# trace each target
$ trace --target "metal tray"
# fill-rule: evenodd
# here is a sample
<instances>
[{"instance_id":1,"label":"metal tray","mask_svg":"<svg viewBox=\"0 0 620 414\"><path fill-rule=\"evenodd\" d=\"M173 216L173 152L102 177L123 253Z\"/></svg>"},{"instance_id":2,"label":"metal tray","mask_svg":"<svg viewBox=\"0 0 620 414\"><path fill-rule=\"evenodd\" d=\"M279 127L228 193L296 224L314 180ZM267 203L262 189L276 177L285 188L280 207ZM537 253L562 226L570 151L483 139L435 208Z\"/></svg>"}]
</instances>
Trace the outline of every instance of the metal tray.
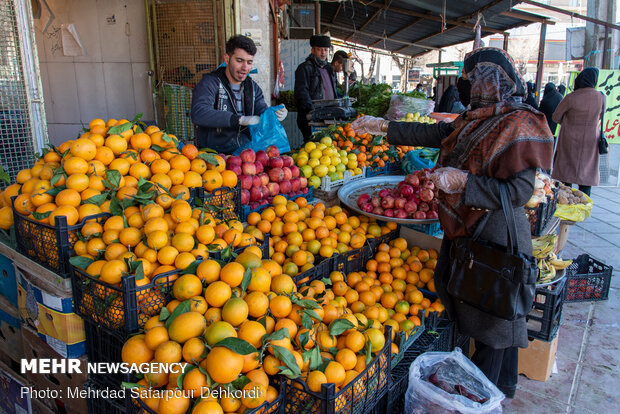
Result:
<instances>
[{"instance_id":1,"label":"metal tray","mask_svg":"<svg viewBox=\"0 0 620 414\"><path fill-rule=\"evenodd\" d=\"M552 285L558 282L563 279L566 275L566 269L562 269L556 272L556 277L550 281L549 282L541 283L536 283L536 287L544 287Z\"/></svg>"},{"instance_id":2,"label":"metal tray","mask_svg":"<svg viewBox=\"0 0 620 414\"><path fill-rule=\"evenodd\" d=\"M429 224L438 222L438 219L403 219L378 215L362 211L357 205L357 198L364 193L371 195L383 188L395 188L399 182L404 180L405 176L388 176L382 175L352 182L345 185L338 190L338 196L341 202L351 209L363 215L374 218L378 220L394 222L402 224Z\"/></svg>"}]
</instances>

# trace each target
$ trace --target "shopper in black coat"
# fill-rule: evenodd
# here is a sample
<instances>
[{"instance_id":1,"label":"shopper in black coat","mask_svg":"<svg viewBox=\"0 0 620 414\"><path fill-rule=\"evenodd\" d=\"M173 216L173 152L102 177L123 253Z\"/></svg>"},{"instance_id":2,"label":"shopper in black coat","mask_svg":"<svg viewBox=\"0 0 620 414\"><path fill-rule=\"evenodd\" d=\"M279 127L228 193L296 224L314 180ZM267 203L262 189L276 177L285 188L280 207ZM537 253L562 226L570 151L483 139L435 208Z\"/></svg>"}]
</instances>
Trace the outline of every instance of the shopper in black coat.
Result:
<instances>
[{"instance_id":1,"label":"shopper in black coat","mask_svg":"<svg viewBox=\"0 0 620 414\"><path fill-rule=\"evenodd\" d=\"M543 97L540 103L539 110L545 114L549 127L550 131L555 135L557 126L557 123L553 121L552 116L560 102L562 101L563 97L556 88L555 84L550 82L545 85Z\"/></svg>"},{"instance_id":2,"label":"shopper in black coat","mask_svg":"<svg viewBox=\"0 0 620 414\"><path fill-rule=\"evenodd\" d=\"M535 84L531 82L527 82L527 95L525 101L526 104L528 104L534 108L537 109L539 108L536 98L535 93L536 88Z\"/></svg>"}]
</instances>

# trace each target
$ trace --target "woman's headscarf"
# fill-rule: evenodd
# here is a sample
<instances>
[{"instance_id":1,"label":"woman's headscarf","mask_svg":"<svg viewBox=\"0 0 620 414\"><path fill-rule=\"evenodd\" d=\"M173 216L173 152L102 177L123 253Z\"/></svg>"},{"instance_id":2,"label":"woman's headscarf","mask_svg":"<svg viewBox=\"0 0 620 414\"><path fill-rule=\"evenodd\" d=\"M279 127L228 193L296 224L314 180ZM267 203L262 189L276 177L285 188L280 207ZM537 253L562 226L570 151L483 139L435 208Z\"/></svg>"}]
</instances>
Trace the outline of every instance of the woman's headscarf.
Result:
<instances>
[{"instance_id":1,"label":"woman's headscarf","mask_svg":"<svg viewBox=\"0 0 620 414\"><path fill-rule=\"evenodd\" d=\"M473 174L501 179L507 179L526 169L533 168L550 169L553 151L553 138L543 114L521 102L526 92L526 83L516 69L512 58L503 50L496 48L481 48L467 54L464 63L464 70L471 84L471 103L472 109L464 113L454 121L455 131L442 141L438 164L466 170ZM447 236L451 238L470 235L477 222L485 213L464 205L464 194L448 194L440 192L439 199L441 223Z\"/></svg>"},{"instance_id":2,"label":"woman's headscarf","mask_svg":"<svg viewBox=\"0 0 620 414\"><path fill-rule=\"evenodd\" d=\"M554 83L549 82L545 86L543 97L540 104L539 110L544 114L546 118L551 132L554 133L557 127L557 123L553 122L552 116L555 110L563 98L563 97L557 89Z\"/></svg>"},{"instance_id":3,"label":"woman's headscarf","mask_svg":"<svg viewBox=\"0 0 620 414\"><path fill-rule=\"evenodd\" d=\"M598 68L588 67L583 70L575 79L574 84L574 90L588 87L595 88L597 84L599 72Z\"/></svg>"},{"instance_id":4,"label":"woman's headscarf","mask_svg":"<svg viewBox=\"0 0 620 414\"><path fill-rule=\"evenodd\" d=\"M557 89L559 93L563 96L564 96L566 90L566 86L562 84L557 88Z\"/></svg>"},{"instance_id":5,"label":"woman's headscarf","mask_svg":"<svg viewBox=\"0 0 620 414\"><path fill-rule=\"evenodd\" d=\"M459 93L459 97L462 104L466 107L470 104L471 94L471 85L469 80L462 78L464 77L459 77L457 81L457 89Z\"/></svg>"},{"instance_id":6,"label":"woman's headscarf","mask_svg":"<svg viewBox=\"0 0 620 414\"><path fill-rule=\"evenodd\" d=\"M437 112L441 112L448 113L452 112L452 109L456 101L460 102L459 97L459 93L455 85L450 85L443 93L437 108Z\"/></svg>"}]
</instances>

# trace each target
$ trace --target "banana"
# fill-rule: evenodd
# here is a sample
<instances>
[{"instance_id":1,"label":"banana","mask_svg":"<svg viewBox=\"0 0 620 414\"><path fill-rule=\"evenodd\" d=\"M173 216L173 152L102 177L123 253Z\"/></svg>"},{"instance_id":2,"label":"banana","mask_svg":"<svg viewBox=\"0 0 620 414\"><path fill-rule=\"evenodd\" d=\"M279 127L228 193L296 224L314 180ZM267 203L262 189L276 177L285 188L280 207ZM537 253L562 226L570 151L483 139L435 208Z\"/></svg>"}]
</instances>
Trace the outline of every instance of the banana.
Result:
<instances>
[{"instance_id":1,"label":"banana","mask_svg":"<svg viewBox=\"0 0 620 414\"><path fill-rule=\"evenodd\" d=\"M549 262L553 268L557 270L561 270L567 268L571 263L572 265L572 260L562 260L557 258L555 259L551 259Z\"/></svg>"}]
</instances>

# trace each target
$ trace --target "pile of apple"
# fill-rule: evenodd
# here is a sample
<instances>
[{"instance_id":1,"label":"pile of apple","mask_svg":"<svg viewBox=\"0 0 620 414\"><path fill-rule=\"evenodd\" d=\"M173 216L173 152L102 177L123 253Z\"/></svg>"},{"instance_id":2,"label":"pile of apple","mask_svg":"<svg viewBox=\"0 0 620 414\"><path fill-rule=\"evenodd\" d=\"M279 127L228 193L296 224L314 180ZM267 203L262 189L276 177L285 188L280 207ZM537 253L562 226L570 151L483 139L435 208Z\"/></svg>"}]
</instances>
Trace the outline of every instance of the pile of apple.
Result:
<instances>
[{"instance_id":1,"label":"pile of apple","mask_svg":"<svg viewBox=\"0 0 620 414\"><path fill-rule=\"evenodd\" d=\"M427 169L423 169L407 175L403 181L399 182L397 187L390 189L384 188L379 191L373 196L365 193L360 195L357 200L357 204L359 208L366 212L387 217L391 217L403 219L438 219L438 205L436 197L434 184L427 175L432 171Z\"/></svg>"},{"instance_id":2,"label":"pile of apple","mask_svg":"<svg viewBox=\"0 0 620 414\"><path fill-rule=\"evenodd\" d=\"M239 156L228 156L226 160L226 168L236 173L239 179L241 190L241 204L249 205L252 210L262 205L271 204L274 196L281 194L290 197L308 193L308 182L306 177L300 175L300 171L290 156L281 155L277 147L272 145L265 150L261 150L256 152L251 149L244 149Z\"/></svg>"}]
</instances>

